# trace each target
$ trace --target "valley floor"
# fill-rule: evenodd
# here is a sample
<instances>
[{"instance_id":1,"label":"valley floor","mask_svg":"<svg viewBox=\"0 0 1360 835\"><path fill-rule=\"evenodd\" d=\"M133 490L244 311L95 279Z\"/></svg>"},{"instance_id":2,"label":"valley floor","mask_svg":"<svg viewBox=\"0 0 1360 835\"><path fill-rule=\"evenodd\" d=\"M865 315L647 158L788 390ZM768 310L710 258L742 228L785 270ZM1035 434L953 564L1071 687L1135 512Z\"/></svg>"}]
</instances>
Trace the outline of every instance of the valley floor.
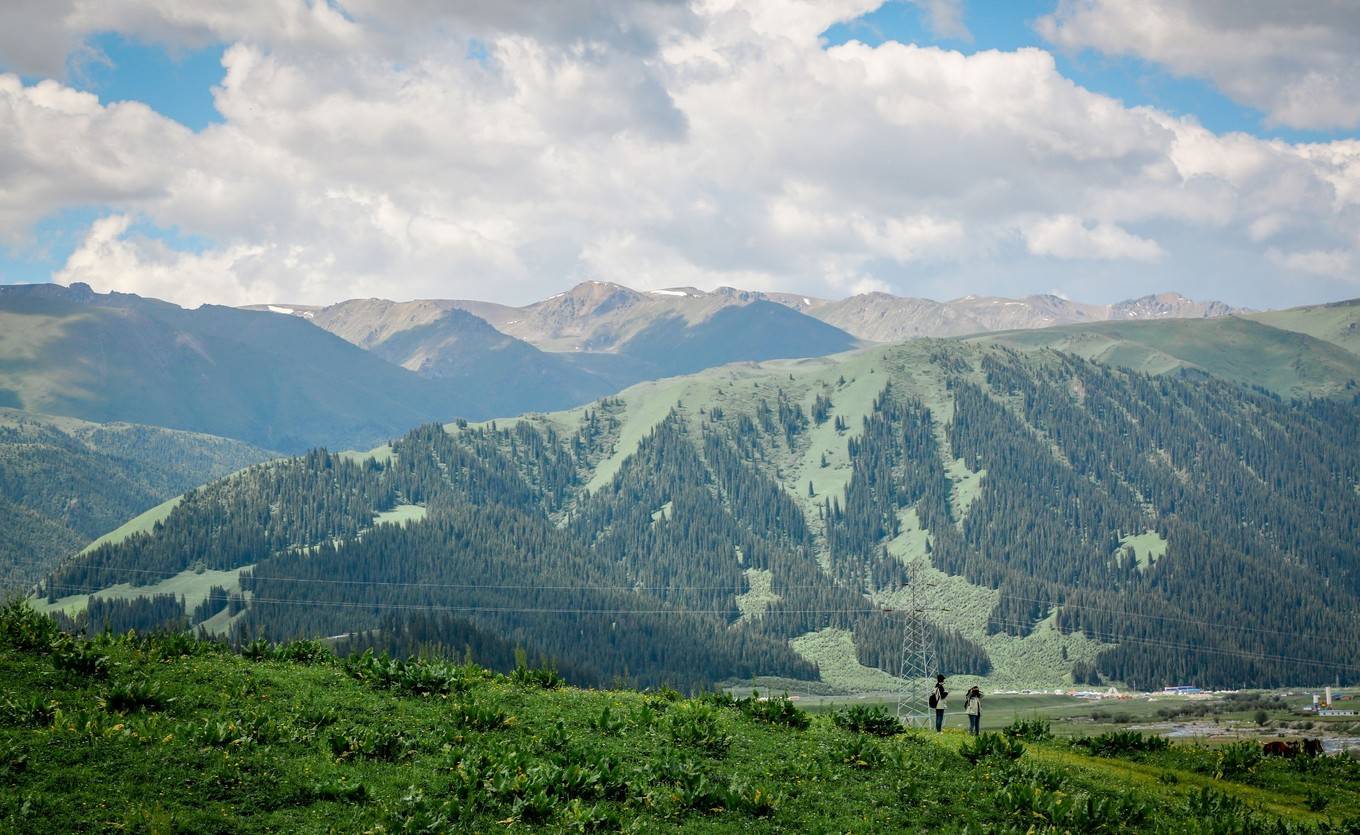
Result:
<instances>
[{"instance_id":1,"label":"valley floor","mask_svg":"<svg viewBox=\"0 0 1360 835\"><path fill-rule=\"evenodd\" d=\"M0 830L20 832L361 832L513 831L543 827L552 831L851 832L973 831L1360 832L1360 762L1349 758L1263 759L1257 744L1213 748L1181 743L1162 750L1136 734L1104 736L1100 745L1083 746L1049 737L1041 723L1017 731L1017 740L988 734L977 747L961 732L872 735L889 723L871 711L808 715L783 699L735 701L723 695L687 699L674 692L586 691L565 687L553 673L523 668L509 676L440 661L403 663L367 656L338 661L321 644L252 645L241 655L184 636L72 639L55 631L48 619L15 604L0 613Z\"/></svg>"}]
</instances>

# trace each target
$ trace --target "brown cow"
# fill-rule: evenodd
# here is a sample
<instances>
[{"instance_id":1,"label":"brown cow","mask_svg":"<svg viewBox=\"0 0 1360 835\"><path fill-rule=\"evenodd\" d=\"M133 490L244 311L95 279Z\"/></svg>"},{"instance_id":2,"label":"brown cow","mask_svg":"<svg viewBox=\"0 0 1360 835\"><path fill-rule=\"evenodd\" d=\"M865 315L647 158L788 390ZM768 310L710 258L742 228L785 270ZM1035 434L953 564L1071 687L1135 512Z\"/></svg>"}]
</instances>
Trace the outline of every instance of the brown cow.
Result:
<instances>
[{"instance_id":1,"label":"brown cow","mask_svg":"<svg viewBox=\"0 0 1360 835\"><path fill-rule=\"evenodd\" d=\"M1322 740L1317 738L1307 738L1303 740L1303 746L1302 751L1307 756L1320 756L1324 754Z\"/></svg>"},{"instance_id":2,"label":"brown cow","mask_svg":"<svg viewBox=\"0 0 1360 835\"><path fill-rule=\"evenodd\" d=\"M1299 749L1297 743L1293 743L1281 740L1275 740L1263 744L1263 755L1270 756L1288 758L1292 758L1298 755Z\"/></svg>"}]
</instances>

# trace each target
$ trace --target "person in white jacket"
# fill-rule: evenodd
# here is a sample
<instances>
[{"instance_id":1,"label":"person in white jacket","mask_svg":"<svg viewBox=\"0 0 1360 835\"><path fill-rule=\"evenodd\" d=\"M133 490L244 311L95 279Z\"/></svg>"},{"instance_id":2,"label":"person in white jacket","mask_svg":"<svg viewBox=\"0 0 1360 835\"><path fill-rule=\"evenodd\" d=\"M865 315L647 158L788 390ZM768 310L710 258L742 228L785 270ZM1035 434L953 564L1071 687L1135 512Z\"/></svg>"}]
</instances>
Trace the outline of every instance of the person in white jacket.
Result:
<instances>
[{"instance_id":1,"label":"person in white jacket","mask_svg":"<svg viewBox=\"0 0 1360 835\"><path fill-rule=\"evenodd\" d=\"M982 696L979 687L973 686L967 693L965 699L965 713L968 717L970 734L976 736L980 733L980 723Z\"/></svg>"},{"instance_id":2,"label":"person in white jacket","mask_svg":"<svg viewBox=\"0 0 1360 835\"><path fill-rule=\"evenodd\" d=\"M930 705L935 709L935 728L937 732L942 732L948 691L944 689L945 676L939 673L936 677L936 683L930 698Z\"/></svg>"}]
</instances>

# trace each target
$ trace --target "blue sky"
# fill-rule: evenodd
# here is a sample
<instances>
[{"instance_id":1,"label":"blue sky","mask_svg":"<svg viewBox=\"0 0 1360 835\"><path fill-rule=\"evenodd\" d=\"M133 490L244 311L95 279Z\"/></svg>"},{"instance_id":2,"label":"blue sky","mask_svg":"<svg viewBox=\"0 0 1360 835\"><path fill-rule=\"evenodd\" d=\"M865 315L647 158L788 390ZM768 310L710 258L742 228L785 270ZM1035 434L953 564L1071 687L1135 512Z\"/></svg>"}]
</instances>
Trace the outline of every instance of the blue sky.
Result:
<instances>
[{"instance_id":1,"label":"blue sky","mask_svg":"<svg viewBox=\"0 0 1360 835\"><path fill-rule=\"evenodd\" d=\"M855 40L876 46L886 41L936 45L969 54L986 50L1010 51L1031 46L1053 52L1061 74L1087 89L1114 97L1131 106L1151 106L1176 115L1191 115L1216 133L1238 132L1290 141L1325 141L1348 135L1342 131L1305 131L1266 125L1263 113L1232 101L1203 80L1176 76L1155 65L1136 58L1107 56L1087 50L1074 54L1052 47L1034 30L1033 21L1054 11L1054 0L975 0L964 5L964 21L972 39L935 37L924 9L905 2L890 2L857 20L832 26L824 35L829 46Z\"/></svg>"},{"instance_id":2,"label":"blue sky","mask_svg":"<svg viewBox=\"0 0 1360 835\"><path fill-rule=\"evenodd\" d=\"M66 84L94 95L105 105L120 101L140 101L159 113L197 131L223 120L213 105L212 89L222 81L225 71L221 62L224 44L194 49L172 49L143 43L107 32L88 39L87 47L68 58ZM49 281L51 274L62 267L92 221L108 211L98 206L67 209L38 223L31 236L31 241L18 247L0 247L0 283L28 283ZM208 244L206 240L140 221L131 230L147 237L160 239L177 249L200 250ZM21 75L26 84L38 82L40 77ZM0 72L8 69L0 61Z\"/></svg>"}]
</instances>

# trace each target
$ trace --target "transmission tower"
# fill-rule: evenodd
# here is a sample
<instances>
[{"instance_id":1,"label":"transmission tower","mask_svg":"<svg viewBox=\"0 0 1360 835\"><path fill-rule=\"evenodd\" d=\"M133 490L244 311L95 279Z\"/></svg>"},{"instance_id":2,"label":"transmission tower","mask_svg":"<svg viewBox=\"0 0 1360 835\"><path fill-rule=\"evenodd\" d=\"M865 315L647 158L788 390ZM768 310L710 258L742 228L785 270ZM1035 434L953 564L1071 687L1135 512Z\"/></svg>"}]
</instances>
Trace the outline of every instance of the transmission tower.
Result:
<instances>
[{"instance_id":1,"label":"transmission tower","mask_svg":"<svg viewBox=\"0 0 1360 835\"><path fill-rule=\"evenodd\" d=\"M927 606L924 564L918 561L910 565L907 602L902 609L902 641L898 676L900 681L896 713L898 720L910 727L927 727L932 718L928 700L938 669L938 663L926 615Z\"/></svg>"}]
</instances>

